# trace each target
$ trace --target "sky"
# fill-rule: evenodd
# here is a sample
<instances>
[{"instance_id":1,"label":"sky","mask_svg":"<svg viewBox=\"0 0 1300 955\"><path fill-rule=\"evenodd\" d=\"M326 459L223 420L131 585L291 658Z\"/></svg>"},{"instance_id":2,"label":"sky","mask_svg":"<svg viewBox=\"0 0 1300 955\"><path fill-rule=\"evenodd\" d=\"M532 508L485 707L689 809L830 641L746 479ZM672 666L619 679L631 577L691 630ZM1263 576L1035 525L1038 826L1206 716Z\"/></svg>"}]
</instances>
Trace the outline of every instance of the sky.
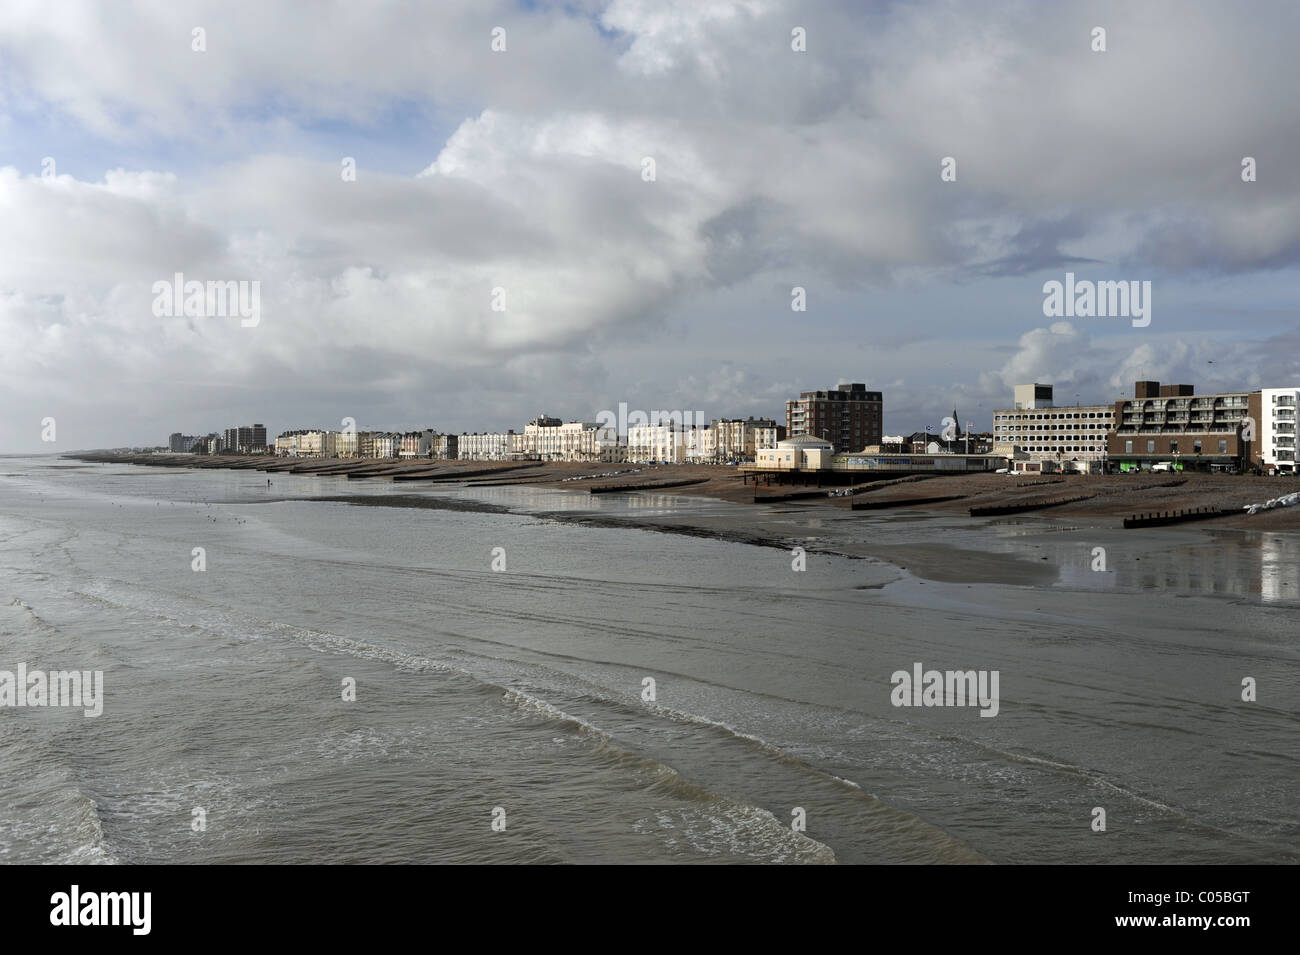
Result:
<instances>
[{"instance_id":1,"label":"sky","mask_svg":"<svg viewBox=\"0 0 1300 955\"><path fill-rule=\"evenodd\" d=\"M269 428L431 428L445 432L516 429L539 414L593 422L604 409L695 410L709 417L783 416L786 398L852 381L883 392L886 434L919 431L952 412L986 430L1018 382L1053 383L1058 404L1114 402L1139 378L1193 384L1199 393L1300 385L1300 112L1294 104L1300 4L1285 2L779 2L775 0L570 0L566 2L80 2L6 1L0 24L0 452L17 453L165 444L170 432L198 434L258 421ZM1045 316L1044 284L1077 280L1150 282L1151 318ZM257 315L163 309L178 272L186 282L257 284Z\"/></svg>"}]
</instances>

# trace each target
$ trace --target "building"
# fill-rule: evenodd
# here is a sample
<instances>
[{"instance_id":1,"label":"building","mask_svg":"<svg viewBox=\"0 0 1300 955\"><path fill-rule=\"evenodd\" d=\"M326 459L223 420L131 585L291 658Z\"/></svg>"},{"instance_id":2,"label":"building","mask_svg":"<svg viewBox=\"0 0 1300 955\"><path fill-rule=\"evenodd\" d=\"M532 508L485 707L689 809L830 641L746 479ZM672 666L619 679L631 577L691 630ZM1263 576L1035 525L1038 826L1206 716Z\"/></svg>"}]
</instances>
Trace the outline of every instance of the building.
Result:
<instances>
[{"instance_id":1,"label":"building","mask_svg":"<svg viewBox=\"0 0 1300 955\"><path fill-rule=\"evenodd\" d=\"M1300 402L1300 387L1285 388L1267 388L1251 394L1248 404L1248 414L1256 423L1257 440L1252 444L1251 465L1264 471L1288 474L1296 474L1296 418L1297 406Z\"/></svg>"},{"instance_id":2,"label":"building","mask_svg":"<svg viewBox=\"0 0 1300 955\"><path fill-rule=\"evenodd\" d=\"M499 461L509 460L511 439L514 434L513 429L503 433L488 433L462 434L458 436L457 453L459 459L468 460Z\"/></svg>"},{"instance_id":3,"label":"building","mask_svg":"<svg viewBox=\"0 0 1300 955\"><path fill-rule=\"evenodd\" d=\"M552 431L564 423L559 419L542 414L526 424L523 433L514 436L511 441L511 457L516 459L541 460L544 453L558 453L560 442L558 433Z\"/></svg>"},{"instance_id":4,"label":"building","mask_svg":"<svg viewBox=\"0 0 1300 955\"><path fill-rule=\"evenodd\" d=\"M601 442L598 446L599 456L597 460L602 463L627 463L627 445L618 440L616 429L607 429L613 433L611 439Z\"/></svg>"},{"instance_id":5,"label":"building","mask_svg":"<svg viewBox=\"0 0 1300 955\"><path fill-rule=\"evenodd\" d=\"M1003 467L1006 462L1004 457L988 454L955 454L951 453L923 454L865 451L842 454L834 453L830 442L807 435L797 435L779 441L775 449L759 449L755 463L741 466L742 471L754 475L756 485L765 475L769 482L774 476L783 484L787 476L795 483L807 483L808 478L815 477L819 485L824 481L835 483L858 483L871 472L898 476L941 473L988 473Z\"/></svg>"},{"instance_id":6,"label":"building","mask_svg":"<svg viewBox=\"0 0 1300 955\"><path fill-rule=\"evenodd\" d=\"M428 458L432 456L437 435L430 429L422 429L424 430L407 432L402 435L399 452L399 456L406 459L419 458Z\"/></svg>"},{"instance_id":7,"label":"building","mask_svg":"<svg viewBox=\"0 0 1300 955\"><path fill-rule=\"evenodd\" d=\"M717 442L718 433L714 428L707 426L692 426L684 427L679 433L679 438L682 448L681 458L683 462L692 464L711 463L718 457Z\"/></svg>"},{"instance_id":8,"label":"building","mask_svg":"<svg viewBox=\"0 0 1300 955\"><path fill-rule=\"evenodd\" d=\"M745 419L716 419L711 422L709 430L714 433L703 441L703 446L708 449L702 460L718 463L754 461L757 449L773 449L778 440L785 437L786 427L777 425L771 418L755 418L751 416Z\"/></svg>"},{"instance_id":9,"label":"building","mask_svg":"<svg viewBox=\"0 0 1300 955\"><path fill-rule=\"evenodd\" d=\"M262 423L252 425L225 429L222 433L221 442L221 453L236 454L267 454L267 443L266 428Z\"/></svg>"},{"instance_id":10,"label":"building","mask_svg":"<svg viewBox=\"0 0 1300 955\"><path fill-rule=\"evenodd\" d=\"M884 435L879 445L867 446L864 452L877 454L884 453L901 453L910 449L910 438L906 435Z\"/></svg>"},{"instance_id":11,"label":"building","mask_svg":"<svg viewBox=\"0 0 1300 955\"><path fill-rule=\"evenodd\" d=\"M616 428L602 427L596 422L575 422L563 423L557 430L559 434L559 460L568 461L600 461L601 450L605 443L617 442Z\"/></svg>"},{"instance_id":12,"label":"building","mask_svg":"<svg viewBox=\"0 0 1300 955\"><path fill-rule=\"evenodd\" d=\"M1025 471L1047 471L1064 470L1095 471L1103 469L1108 453L1108 439L1114 427L1116 411L1115 405L1078 405L1057 407L1053 403L1053 385L1035 383L1014 386L1013 408L995 410L992 438L992 452L1011 459L1014 469Z\"/></svg>"},{"instance_id":13,"label":"building","mask_svg":"<svg viewBox=\"0 0 1300 955\"><path fill-rule=\"evenodd\" d=\"M523 434L517 436L512 432L507 432L511 439L509 453L511 457L550 461L597 461L609 459L609 449L618 446L617 427L604 427L599 423L574 421L566 422L544 415L540 415L525 426Z\"/></svg>"},{"instance_id":14,"label":"building","mask_svg":"<svg viewBox=\"0 0 1300 955\"><path fill-rule=\"evenodd\" d=\"M864 383L840 384L835 390L802 392L800 398L786 401L786 430L790 437L807 434L830 441L838 452L856 451L868 445L880 443L882 430L882 392L867 391Z\"/></svg>"},{"instance_id":15,"label":"building","mask_svg":"<svg viewBox=\"0 0 1300 955\"><path fill-rule=\"evenodd\" d=\"M831 442L808 434L796 434L777 442L775 448L757 450L755 463L757 467L775 470L818 470L829 467L834 453L834 448Z\"/></svg>"},{"instance_id":16,"label":"building","mask_svg":"<svg viewBox=\"0 0 1300 955\"><path fill-rule=\"evenodd\" d=\"M456 460L458 456L458 434L434 434L431 439L431 445L432 457L441 460Z\"/></svg>"},{"instance_id":17,"label":"building","mask_svg":"<svg viewBox=\"0 0 1300 955\"><path fill-rule=\"evenodd\" d=\"M195 444L199 439L198 437L179 433L172 433L169 437L168 446L170 451L174 453L188 453L193 451Z\"/></svg>"},{"instance_id":18,"label":"building","mask_svg":"<svg viewBox=\"0 0 1300 955\"><path fill-rule=\"evenodd\" d=\"M926 430L905 435L885 435L880 444L867 446L864 450L873 453L883 453L898 452L920 454L986 454L992 451L992 442L989 434L982 435L962 428L958 413L955 408L950 419L953 423L949 438L944 438L944 429L927 426ZM966 422L970 427L974 422Z\"/></svg>"},{"instance_id":19,"label":"building","mask_svg":"<svg viewBox=\"0 0 1300 955\"><path fill-rule=\"evenodd\" d=\"M341 458L355 458L360 457L360 435L354 430L346 430L335 433L335 456Z\"/></svg>"},{"instance_id":20,"label":"building","mask_svg":"<svg viewBox=\"0 0 1300 955\"><path fill-rule=\"evenodd\" d=\"M755 456L758 450L775 448L777 442L786 438L788 433L785 425L773 423L769 426L759 426L754 428L754 446ZM762 419L769 422L773 419Z\"/></svg>"},{"instance_id":21,"label":"building","mask_svg":"<svg viewBox=\"0 0 1300 955\"><path fill-rule=\"evenodd\" d=\"M630 463L684 463L686 456L686 444L683 430L673 423L652 425L630 425L628 429L626 461Z\"/></svg>"},{"instance_id":22,"label":"building","mask_svg":"<svg viewBox=\"0 0 1300 955\"><path fill-rule=\"evenodd\" d=\"M1153 464L1167 462L1177 469L1237 469L1251 462L1251 435L1249 427L1243 432L1252 396L1247 391L1196 396L1191 385L1162 385L1153 381L1136 382L1133 399L1117 401L1114 406L1115 427L1108 439L1108 456L1111 464L1121 470L1147 469Z\"/></svg>"},{"instance_id":23,"label":"building","mask_svg":"<svg viewBox=\"0 0 1300 955\"><path fill-rule=\"evenodd\" d=\"M337 457L337 432L314 430L297 432L298 457Z\"/></svg>"},{"instance_id":24,"label":"building","mask_svg":"<svg viewBox=\"0 0 1300 955\"><path fill-rule=\"evenodd\" d=\"M401 433L389 432L376 432L373 436L373 457L381 459L390 459L399 457L403 437Z\"/></svg>"}]
</instances>

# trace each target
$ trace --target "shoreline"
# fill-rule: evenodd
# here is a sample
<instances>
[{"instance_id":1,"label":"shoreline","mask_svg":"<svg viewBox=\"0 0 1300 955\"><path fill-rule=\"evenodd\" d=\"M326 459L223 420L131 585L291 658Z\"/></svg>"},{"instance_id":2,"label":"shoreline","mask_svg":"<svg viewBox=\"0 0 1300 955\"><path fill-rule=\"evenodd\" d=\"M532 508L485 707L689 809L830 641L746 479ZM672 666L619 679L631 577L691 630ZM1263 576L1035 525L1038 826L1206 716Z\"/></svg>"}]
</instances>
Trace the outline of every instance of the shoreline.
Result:
<instances>
[{"instance_id":1,"label":"shoreline","mask_svg":"<svg viewBox=\"0 0 1300 955\"><path fill-rule=\"evenodd\" d=\"M481 472L489 462L433 462L441 481L404 481L397 493L276 494L261 503L296 501L518 515L589 527L643 530L784 550L802 547L807 554L870 561L890 568L896 576L950 584L1080 588L1062 579L1063 554L1033 559L1040 542L1018 550L1002 538L1024 533L1046 542L1053 535L1069 545L1082 538L1148 563L1162 551L1211 544L1222 533L1246 531L1288 534L1300 529L1300 506L1139 531L1122 529L1121 522L1140 499L1148 510L1183 508L1226 493L1249 501L1288 493L1291 480L1190 475L1176 487L1167 475L1057 476L1032 481L1009 475L965 475L889 482L854 498L819 497L769 503L707 492L726 482L742 485L735 469L701 465L632 470L634 466L549 463L511 470L481 485L459 474L466 469ZM585 480L602 480L610 468L639 481L679 479L683 472L720 471L688 485L627 493L646 503L649 494L699 505L679 510L666 507L659 513L610 513L611 494L591 495L591 508L518 507L465 496L421 492L443 490L474 493L476 487L509 487L580 492L569 500L582 501ZM1046 497L1082 497L1073 504L1006 517L970 518L969 506ZM851 500L933 498L945 486L962 490L961 499L869 511L852 511ZM236 469L258 472L269 463L284 472L303 462L245 458ZM224 463L171 460L167 467L222 468ZM398 463L386 470L432 469L428 462ZM338 461L323 461L296 476L337 468ZM355 468L378 471L373 462L351 462ZM116 458L104 463L137 463ZM1008 536L1006 528L1023 529Z\"/></svg>"},{"instance_id":2,"label":"shoreline","mask_svg":"<svg viewBox=\"0 0 1300 955\"><path fill-rule=\"evenodd\" d=\"M812 514L851 512L852 502L883 506L880 510L968 517L971 508L1020 506L1059 499L1069 503L1014 515L1018 520L1046 518L1085 522L1089 527L1118 529L1128 517L1204 508L1241 509L1197 526L1269 531L1300 531L1300 506L1245 514L1244 507L1300 490L1300 477L1261 477L1245 475L1176 474L1054 475L963 474L897 478L865 471L852 496L830 497L826 493L843 487L773 486L760 495L735 467L703 464L658 465L558 462L415 461L364 459L293 459L256 456L197 459L192 455L146 455L90 452L60 456L74 461L176 468L245 470L272 475L285 472L296 476L341 476L351 480L387 480L409 486L411 491L448 486L465 488L516 486L580 492L657 493L713 500L755 508L798 508ZM798 495L785 500L763 500L785 491Z\"/></svg>"}]
</instances>

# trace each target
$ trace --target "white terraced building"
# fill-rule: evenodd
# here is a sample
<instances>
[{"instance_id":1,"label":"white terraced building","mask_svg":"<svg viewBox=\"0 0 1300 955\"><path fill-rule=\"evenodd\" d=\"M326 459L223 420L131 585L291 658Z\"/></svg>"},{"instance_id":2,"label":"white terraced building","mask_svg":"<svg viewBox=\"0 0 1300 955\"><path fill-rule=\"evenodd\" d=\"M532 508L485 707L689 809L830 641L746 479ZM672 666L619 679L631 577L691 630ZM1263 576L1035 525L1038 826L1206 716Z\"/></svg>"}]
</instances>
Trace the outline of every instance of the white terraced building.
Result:
<instances>
[{"instance_id":1,"label":"white terraced building","mask_svg":"<svg viewBox=\"0 0 1300 955\"><path fill-rule=\"evenodd\" d=\"M511 438L514 434L513 430L502 433L461 434L458 441L457 452L458 458L464 460L503 461L509 459Z\"/></svg>"},{"instance_id":2,"label":"white terraced building","mask_svg":"<svg viewBox=\"0 0 1300 955\"><path fill-rule=\"evenodd\" d=\"M686 458L686 444L683 433L673 424L629 426L627 442L627 463L683 463Z\"/></svg>"},{"instance_id":3,"label":"white terraced building","mask_svg":"<svg viewBox=\"0 0 1300 955\"><path fill-rule=\"evenodd\" d=\"M714 460L720 463L727 461L754 461L757 450L774 448L777 440L777 425L773 419L751 417L746 419L714 419L710 426L715 435L711 441L714 451Z\"/></svg>"},{"instance_id":4,"label":"white terraced building","mask_svg":"<svg viewBox=\"0 0 1300 955\"><path fill-rule=\"evenodd\" d=\"M618 446L616 428L602 427L599 423L572 421L568 422L542 415L527 424L522 435L510 434L509 457L549 461L588 462L608 459L610 450Z\"/></svg>"}]
</instances>

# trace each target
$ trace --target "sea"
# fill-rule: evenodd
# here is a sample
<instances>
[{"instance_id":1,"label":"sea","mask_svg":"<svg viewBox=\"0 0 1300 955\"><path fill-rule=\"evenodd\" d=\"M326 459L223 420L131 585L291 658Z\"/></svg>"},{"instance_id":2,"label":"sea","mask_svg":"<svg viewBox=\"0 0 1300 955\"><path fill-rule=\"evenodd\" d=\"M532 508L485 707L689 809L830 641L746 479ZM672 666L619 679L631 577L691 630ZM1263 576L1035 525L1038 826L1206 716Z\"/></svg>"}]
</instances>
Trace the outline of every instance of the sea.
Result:
<instances>
[{"instance_id":1,"label":"sea","mask_svg":"<svg viewBox=\"0 0 1300 955\"><path fill-rule=\"evenodd\" d=\"M662 493L588 495L582 488L484 487L88 463L54 456L0 457L0 670L102 672L102 713L71 706L0 706L0 861L11 863L863 863L916 864L1294 863L1300 860L1300 534L1189 528L1137 532L1083 527L1048 519L987 521L907 511L858 512L792 503L750 506ZM997 674L997 711L944 695L932 706L896 688L913 669ZM758 544L727 539L759 521L781 533Z\"/></svg>"}]
</instances>

